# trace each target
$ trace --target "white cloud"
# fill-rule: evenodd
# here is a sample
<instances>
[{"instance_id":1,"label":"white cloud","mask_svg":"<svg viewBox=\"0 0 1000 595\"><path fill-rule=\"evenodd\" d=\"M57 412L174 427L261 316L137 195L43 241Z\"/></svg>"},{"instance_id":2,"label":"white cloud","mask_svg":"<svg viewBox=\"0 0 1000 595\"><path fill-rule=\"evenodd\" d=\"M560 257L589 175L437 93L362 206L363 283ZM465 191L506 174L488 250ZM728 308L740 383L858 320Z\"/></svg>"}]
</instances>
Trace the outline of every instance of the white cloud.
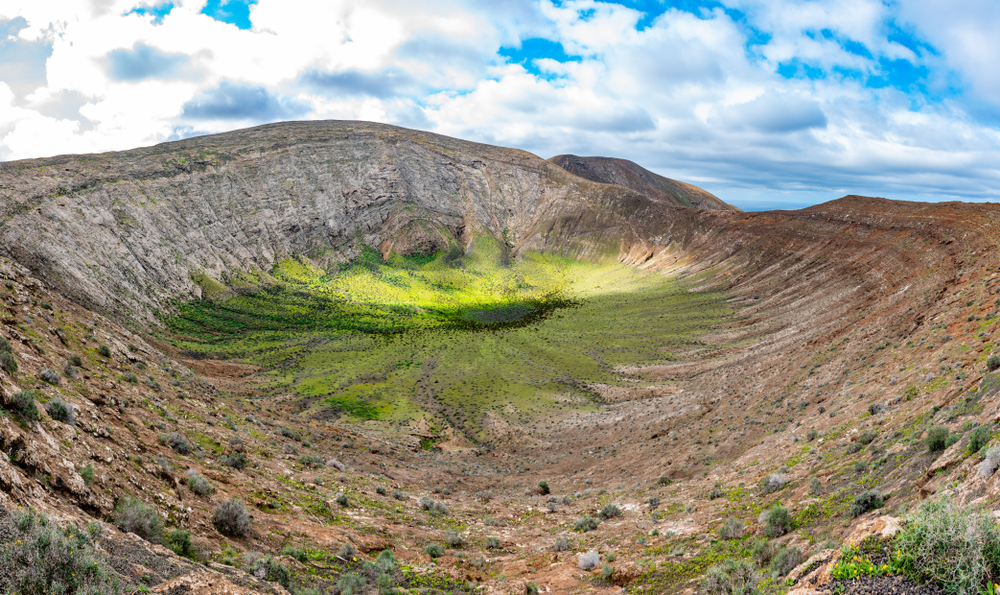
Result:
<instances>
[{"instance_id":1,"label":"white cloud","mask_svg":"<svg viewBox=\"0 0 1000 595\"><path fill-rule=\"evenodd\" d=\"M897 196L991 197L1000 155L1000 76L990 62L1000 49L993 33L1000 24L1000 8L989 0L972 0L960 11L935 0L889 3L878 0L724 0L727 10L716 7L689 12L671 9L651 20L634 8L593 0L442 1L428 6L402 0L259 0L251 9L252 29L243 30L200 13L206 0L183 0L157 25L151 16L127 13L139 0L109 0L105 2L7 0L0 9L0 25L19 15L29 24L0 45L10 58L0 88L0 159L128 148L160 142L182 131L214 132L286 117L360 119L389 122L535 151L545 157L564 152L623 156L668 175L703 184L725 198L798 195L809 201L846 191ZM535 36L558 42L574 60L565 63L542 55L522 64L509 63L497 51ZM895 80L885 61L903 60L928 73L915 88ZM51 44L51 52L41 73L42 44L23 52L24 43ZM810 67L787 79L778 68ZM869 77L884 77L878 85L865 85Z\"/></svg>"}]
</instances>

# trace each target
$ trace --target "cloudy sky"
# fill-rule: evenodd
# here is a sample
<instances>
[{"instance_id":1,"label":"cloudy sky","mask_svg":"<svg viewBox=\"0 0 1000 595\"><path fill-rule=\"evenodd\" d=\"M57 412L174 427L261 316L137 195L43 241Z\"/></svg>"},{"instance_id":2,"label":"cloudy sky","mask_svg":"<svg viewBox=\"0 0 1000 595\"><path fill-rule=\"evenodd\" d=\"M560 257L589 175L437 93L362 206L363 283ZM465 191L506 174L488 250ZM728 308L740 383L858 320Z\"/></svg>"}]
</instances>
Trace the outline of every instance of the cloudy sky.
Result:
<instances>
[{"instance_id":1,"label":"cloudy sky","mask_svg":"<svg viewBox=\"0 0 1000 595\"><path fill-rule=\"evenodd\" d=\"M385 122L530 151L546 158L561 153L626 157L658 173L698 184L741 208L794 208L853 193L916 200L997 201L1000 191L1000 1L963 0L961 10L942 0L622 0L618 2L582 0L144 0L4 0L0 5L0 160L123 149L281 120L358 119Z\"/></svg>"}]
</instances>

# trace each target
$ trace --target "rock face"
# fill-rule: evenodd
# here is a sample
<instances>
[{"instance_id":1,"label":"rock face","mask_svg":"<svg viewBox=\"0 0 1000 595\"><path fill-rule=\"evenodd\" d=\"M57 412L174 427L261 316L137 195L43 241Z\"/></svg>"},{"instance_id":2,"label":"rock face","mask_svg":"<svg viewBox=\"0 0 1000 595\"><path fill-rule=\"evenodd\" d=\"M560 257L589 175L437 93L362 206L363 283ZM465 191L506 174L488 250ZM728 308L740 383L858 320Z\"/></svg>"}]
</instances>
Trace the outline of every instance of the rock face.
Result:
<instances>
[{"instance_id":1,"label":"rock face","mask_svg":"<svg viewBox=\"0 0 1000 595\"><path fill-rule=\"evenodd\" d=\"M728 210L739 211L736 207L730 205L703 189L693 185L661 176L647 170L630 160L602 157L582 157L570 154L553 157L548 160L578 176L597 182L621 185L662 203L680 207L692 207L700 209Z\"/></svg>"},{"instance_id":2,"label":"rock face","mask_svg":"<svg viewBox=\"0 0 1000 595\"><path fill-rule=\"evenodd\" d=\"M575 245L575 251L618 253L618 240L632 235L626 222L603 208L607 203L625 204L649 200L620 187L589 182L524 151L492 147L378 124L330 121L277 124L117 153L58 157L5 163L0 171L0 237L4 252L83 305L120 316L145 318L172 297L191 298L200 294L191 277L201 272L217 279L232 270L269 270L277 261L300 254L323 264L351 258L364 244L398 252L428 252L453 244L460 244L472 233L486 233L502 239L511 252L546 233L540 244L551 247L560 241L566 228L578 236L600 231L593 241ZM601 215L586 217L587 207L601 209ZM602 244L609 238L616 240L610 249ZM583 225L560 225L561 220Z\"/></svg>"}]
</instances>

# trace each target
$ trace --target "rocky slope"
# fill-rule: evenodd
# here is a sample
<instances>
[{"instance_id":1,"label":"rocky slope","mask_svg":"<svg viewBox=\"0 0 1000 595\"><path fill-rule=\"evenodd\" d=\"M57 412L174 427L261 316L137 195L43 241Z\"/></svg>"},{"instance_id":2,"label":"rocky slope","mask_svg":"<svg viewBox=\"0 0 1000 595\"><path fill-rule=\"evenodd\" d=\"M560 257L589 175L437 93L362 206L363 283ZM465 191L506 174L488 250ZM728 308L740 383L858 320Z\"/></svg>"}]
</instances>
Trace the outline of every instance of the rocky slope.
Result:
<instances>
[{"instance_id":1,"label":"rocky slope","mask_svg":"<svg viewBox=\"0 0 1000 595\"><path fill-rule=\"evenodd\" d=\"M628 188L662 203L680 207L691 207L700 209L739 210L699 187L655 174L629 160L604 157L584 157L568 154L551 157L549 161L580 177L600 183L615 184Z\"/></svg>"},{"instance_id":2,"label":"rocky slope","mask_svg":"<svg viewBox=\"0 0 1000 595\"><path fill-rule=\"evenodd\" d=\"M865 489L879 491L894 514L939 491L968 505L987 505L1000 497L1000 475L977 472L983 455L968 449L975 428L998 431L1000 371L990 369L1000 321L1000 206L908 203L853 196L799 211L759 213L673 207L630 186L589 181L525 153L372 124L323 122L275 125L121 153L5 163L1 173L3 314L0 329L19 367L3 372L0 478L5 509L28 504L66 521L111 520L114 501L129 492L155 507L170 526L190 530L208 572L151 545L122 580L137 589L142 580L158 589L210 588L212 581L231 581L247 589L282 589L234 550L275 554L295 577L290 589L313 585L325 592L388 547L406 569L393 576L406 589L468 590L472 582L495 594L523 592L530 581L551 592L675 592L691 590L708 566L723 559L749 557L753 538L765 536L759 513L778 501L792 509L792 531L771 541L812 554L880 513L851 517L851 500ZM238 361L191 360L148 334L153 309L201 292L191 276L203 272L223 281L242 270L267 272L283 256L300 255L322 265L346 260L367 244L389 253L428 252L463 243L478 233L502 240L511 259L528 250L615 261L686 278L697 289L724 290L737 313L668 362L619 369L619 386L593 386L594 402L586 409L559 411L533 427L502 427L507 439L475 445L446 426L390 430L373 424L302 417L286 395L256 391L259 370ZM255 530L242 538L223 537L211 523L214 507L235 496L250 504ZM59 397L75 408L72 425L40 405L37 421L23 417L17 396L26 389L45 405ZM730 515L744 523L748 537L736 540L710 538ZM923 439L937 425L957 438L944 452L930 452ZM593 531L573 530L582 515L598 518L608 503L620 507ZM579 556L593 549L613 571L580 571ZM187 481L188 469L212 482L213 492L198 495ZM236 471L224 462L235 452L246 453L250 465ZM104 543L139 543L107 526ZM191 442L191 450L171 448L173 432ZM424 548L431 542L446 546L435 562ZM423 496L445 504L447 515L422 502ZM346 542L358 555L336 558ZM0 529L0 547L14 533Z\"/></svg>"}]
</instances>

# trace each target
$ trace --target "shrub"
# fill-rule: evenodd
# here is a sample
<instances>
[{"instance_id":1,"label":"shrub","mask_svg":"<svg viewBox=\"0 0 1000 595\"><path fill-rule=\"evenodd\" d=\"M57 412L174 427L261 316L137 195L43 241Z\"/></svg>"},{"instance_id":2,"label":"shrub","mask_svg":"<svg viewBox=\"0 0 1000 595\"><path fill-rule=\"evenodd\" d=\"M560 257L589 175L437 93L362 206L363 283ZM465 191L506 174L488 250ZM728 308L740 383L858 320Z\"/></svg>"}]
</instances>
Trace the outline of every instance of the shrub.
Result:
<instances>
[{"instance_id":1,"label":"shrub","mask_svg":"<svg viewBox=\"0 0 1000 595\"><path fill-rule=\"evenodd\" d=\"M391 497L399 501L401 501L405 500L406 496L405 495L402 491L399 490L395 490L391 493Z\"/></svg>"},{"instance_id":2,"label":"shrub","mask_svg":"<svg viewBox=\"0 0 1000 595\"><path fill-rule=\"evenodd\" d=\"M949 432L946 427L936 426L929 429L926 436L925 441L928 448L929 452L938 452L943 451L946 447L946 443L949 436Z\"/></svg>"},{"instance_id":3,"label":"shrub","mask_svg":"<svg viewBox=\"0 0 1000 595\"><path fill-rule=\"evenodd\" d=\"M321 456L314 454L304 454L299 457L299 462L305 466L316 468L321 466L324 464L324 460Z\"/></svg>"},{"instance_id":4,"label":"shrub","mask_svg":"<svg viewBox=\"0 0 1000 595\"><path fill-rule=\"evenodd\" d=\"M349 507L349 499L343 492L337 494L335 498L336 503L343 507Z\"/></svg>"},{"instance_id":5,"label":"shrub","mask_svg":"<svg viewBox=\"0 0 1000 595\"><path fill-rule=\"evenodd\" d=\"M304 550L291 545L287 545L282 549L281 554L292 558L302 563L306 563L308 560L308 556Z\"/></svg>"},{"instance_id":6,"label":"shrub","mask_svg":"<svg viewBox=\"0 0 1000 595\"><path fill-rule=\"evenodd\" d=\"M356 573L351 572L343 575L338 582L336 586L339 591L340 595L356 595L362 593L366 584L365 578Z\"/></svg>"},{"instance_id":7,"label":"shrub","mask_svg":"<svg viewBox=\"0 0 1000 595\"><path fill-rule=\"evenodd\" d=\"M610 564L604 564L601 575L602 579L609 582L612 578L614 573L614 567Z\"/></svg>"},{"instance_id":8,"label":"shrub","mask_svg":"<svg viewBox=\"0 0 1000 595\"><path fill-rule=\"evenodd\" d=\"M660 476L657 482L659 486L667 486L672 484L672 480L669 477L665 476Z\"/></svg>"},{"instance_id":9,"label":"shrub","mask_svg":"<svg viewBox=\"0 0 1000 595\"><path fill-rule=\"evenodd\" d=\"M241 452L235 452L228 455L224 455L219 458L220 463L235 469L242 470L247 464L247 457Z\"/></svg>"},{"instance_id":10,"label":"shrub","mask_svg":"<svg viewBox=\"0 0 1000 595\"><path fill-rule=\"evenodd\" d=\"M857 442L863 445L867 445L874 441L877 435L873 430L867 429L862 432L858 437Z\"/></svg>"},{"instance_id":11,"label":"shrub","mask_svg":"<svg viewBox=\"0 0 1000 595\"><path fill-rule=\"evenodd\" d=\"M94 474L94 470L93 466L88 464L88 465L80 469L79 473L84 482L89 485L93 482Z\"/></svg>"},{"instance_id":12,"label":"shrub","mask_svg":"<svg viewBox=\"0 0 1000 595\"><path fill-rule=\"evenodd\" d=\"M154 507L146 504L137 498L126 495L118 501L112 515L112 521L122 532L131 532L152 543L160 543L163 533L163 524L160 515Z\"/></svg>"},{"instance_id":13,"label":"shrub","mask_svg":"<svg viewBox=\"0 0 1000 595\"><path fill-rule=\"evenodd\" d=\"M35 395L34 391L28 390L23 390L13 394L8 404L20 418L27 422L37 421L39 416L35 402Z\"/></svg>"},{"instance_id":14,"label":"shrub","mask_svg":"<svg viewBox=\"0 0 1000 595\"><path fill-rule=\"evenodd\" d=\"M419 503L421 509L433 513L437 513L447 515L449 511L445 505L426 496L425 496L420 499Z\"/></svg>"},{"instance_id":15,"label":"shrub","mask_svg":"<svg viewBox=\"0 0 1000 595\"><path fill-rule=\"evenodd\" d=\"M61 378L58 372L54 370L45 368L39 372L39 378L45 382L52 385L58 385Z\"/></svg>"},{"instance_id":16,"label":"shrub","mask_svg":"<svg viewBox=\"0 0 1000 595\"><path fill-rule=\"evenodd\" d=\"M111 350L107 344L100 344L97 351L102 356L106 358L111 358Z\"/></svg>"},{"instance_id":17,"label":"shrub","mask_svg":"<svg viewBox=\"0 0 1000 595\"><path fill-rule=\"evenodd\" d=\"M720 538L728 540L742 537L744 529L744 525L742 521L734 516L730 516L720 527L718 530L718 534Z\"/></svg>"},{"instance_id":18,"label":"shrub","mask_svg":"<svg viewBox=\"0 0 1000 595\"><path fill-rule=\"evenodd\" d=\"M339 550L337 555L345 559L350 559L356 556L357 552L353 546L349 543L343 543Z\"/></svg>"},{"instance_id":19,"label":"shrub","mask_svg":"<svg viewBox=\"0 0 1000 595\"><path fill-rule=\"evenodd\" d=\"M817 477L812 477L809 483L809 490L812 494L817 495L822 492L822 483Z\"/></svg>"},{"instance_id":20,"label":"shrub","mask_svg":"<svg viewBox=\"0 0 1000 595\"><path fill-rule=\"evenodd\" d=\"M533 582L528 582L525 586L525 595L539 595L539 588L537 584Z\"/></svg>"},{"instance_id":21,"label":"shrub","mask_svg":"<svg viewBox=\"0 0 1000 595\"><path fill-rule=\"evenodd\" d=\"M853 465L853 469L856 473L860 473L864 472L867 468L867 463L863 461L855 461Z\"/></svg>"},{"instance_id":22,"label":"shrub","mask_svg":"<svg viewBox=\"0 0 1000 595\"><path fill-rule=\"evenodd\" d=\"M294 445L290 444L282 444L282 450L283 454L289 455L293 455L297 454L297 449Z\"/></svg>"},{"instance_id":23,"label":"shrub","mask_svg":"<svg viewBox=\"0 0 1000 595\"><path fill-rule=\"evenodd\" d=\"M581 570L588 571L596 567L600 564L601 560L600 554L595 551L591 551L578 556L578 566Z\"/></svg>"},{"instance_id":24,"label":"shrub","mask_svg":"<svg viewBox=\"0 0 1000 595\"><path fill-rule=\"evenodd\" d=\"M768 566L777 552L777 545L773 542L762 539L755 541L751 549L751 557L756 564L760 567Z\"/></svg>"},{"instance_id":25,"label":"shrub","mask_svg":"<svg viewBox=\"0 0 1000 595\"><path fill-rule=\"evenodd\" d=\"M272 556L252 556L252 562L248 565L247 572L260 579L278 583L287 588L290 587L291 579L291 574L286 566L277 561Z\"/></svg>"},{"instance_id":26,"label":"shrub","mask_svg":"<svg viewBox=\"0 0 1000 595\"><path fill-rule=\"evenodd\" d=\"M235 498L220 504L215 510L213 516L213 523L218 531L224 535L233 536L243 536L250 533L251 525L249 515L242 500Z\"/></svg>"},{"instance_id":27,"label":"shrub","mask_svg":"<svg viewBox=\"0 0 1000 595\"><path fill-rule=\"evenodd\" d=\"M396 566L396 561L391 551L389 550L383 550L378 556L375 561L375 565L383 572L387 573L393 570Z\"/></svg>"},{"instance_id":28,"label":"shrub","mask_svg":"<svg viewBox=\"0 0 1000 595\"><path fill-rule=\"evenodd\" d=\"M873 403L869 405L868 410L869 414L873 416L881 414L886 412L886 408L884 404L880 403Z\"/></svg>"},{"instance_id":29,"label":"shrub","mask_svg":"<svg viewBox=\"0 0 1000 595\"><path fill-rule=\"evenodd\" d=\"M598 522L589 516L585 515L574 522L574 529L578 531L585 532L596 530L598 526Z\"/></svg>"},{"instance_id":30,"label":"shrub","mask_svg":"<svg viewBox=\"0 0 1000 595\"><path fill-rule=\"evenodd\" d=\"M162 438L162 442L171 448L176 452L183 455L189 454L193 449L192 445L180 434L176 432L172 432Z\"/></svg>"},{"instance_id":31,"label":"shrub","mask_svg":"<svg viewBox=\"0 0 1000 595\"><path fill-rule=\"evenodd\" d=\"M109 576L103 557L95 552L91 536L72 524L62 529L45 516L30 510L13 512L12 534L7 534L0 549L0 557L4 562L4 591L25 594L60 593L115 594L124 592Z\"/></svg>"},{"instance_id":32,"label":"shrub","mask_svg":"<svg viewBox=\"0 0 1000 595\"><path fill-rule=\"evenodd\" d=\"M169 549L178 555L184 557L191 559L195 559L197 555L196 550L193 545L190 538L190 532L179 528L175 528L166 534L164 538L164 545Z\"/></svg>"},{"instance_id":33,"label":"shrub","mask_svg":"<svg viewBox=\"0 0 1000 595\"><path fill-rule=\"evenodd\" d=\"M435 543L431 543L426 546L424 550L425 554L434 559L435 559L444 555L443 549L440 545Z\"/></svg>"},{"instance_id":34,"label":"shrub","mask_svg":"<svg viewBox=\"0 0 1000 595\"><path fill-rule=\"evenodd\" d=\"M301 443L301 436L296 432L288 427L281 427L278 432L281 436L289 438L294 440Z\"/></svg>"},{"instance_id":35,"label":"shrub","mask_svg":"<svg viewBox=\"0 0 1000 595\"><path fill-rule=\"evenodd\" d=\"M772 493L784 487L789 481L787 475L780 473L776 473L768 476L763 483L763 491L766 493Z\"/></svg>"},{"instance_id":36,"label":"shrub","mask_svg":"<svg viewBox=\"0 0 1000 595\"><path fill-rule=\"evenodd\" d=\"M210 482L204 477L196 473L194 474L190 474L186 482L188 487L196 494L202 496L210 494L214 489Z\"/></svg>"},{"instance_id":37,"label":"shrub","mask_svg":"<svg viewBox=\"0 0 1000 595\"><path fill-rule=\"evenodd\" d=\"M816 439L818 437L819 433L816 429L811 429L807 434L807 440L811 442L812 441Z\"/></svg>"},{"instance_id":38,"label":"shrub","mask_svg":"<svg viewBox=\"0 0 1000 595\"><path fill-rule=\"evenodd\" d=\"M493 537L487 537L485 542L485 546L487 549L494 550L500 549L501 545L499 538Z\"/></svg>"},{"instance_id":39,"label":"shrub","mask_svg":"<svg viewBox=\"0 0 1000 595\"><path fill-rule=\"evenodd\" d=\"M554 548L556 552L568 551L571 547L571 543L568 537L557 537L555 541Z\"/></svg>"},{"instance_id":40,"label":"shrub","mask_svg":"<svg viewBox=\"0 0 1000 595\"><path fill-rule=\"evenodd\" d=\"M1000 556L1000 530L988 515L959 507L945 497L924 503L905 523L896 538L896 547L900 561L911 576L932 581L947 587L949 592L974 595L987 577L995 572Z\"/></svg>"},{"instance_id":41,"label":"shrub","mask_svg":"<svg viewBox=\"0 0 1000 595\"><path fill-rule=\"evenodd\" d=\"M73 425L75 421L75 415L72 407L59 397L55 397L44 406L52 419L69 425Z\"/></svg>"},{"instance_id":42,"label":"shrub","mask_svg":"<svg viewBox=\"0 0 1000 595\"><path fill-rule=\"evenodd\" d=\"M791 528L791 519L788 509L777 504L763 513L765 526L765 534L769 537L779 537L789 532Z\"/></svg>"},{"instance_id":43,"label":"shrub","mask_svg":"<svg viewBox=\"0 0 1000 595\"><path fill-rule=\"evenodd\" d=\"M761 573L748 562L743 560L727 560L721 564L710 567L706 572L704 577L698 586L698 593L704 595L753 595L760 592L758 586L762 580Z\"/></svg>"},{"instance_id":44,"label":"shrub","mask_svg":"<svg viewBox=\"0 0 1000 595\"><path fill-rule=\"evenodd\" d=\"M538 482L537 486L541 495L548 495L550 492L550 488L547 481L543 480Z\"/></svg>"},{"instance_id":45,"label":"shrub","mask_svg":"<svg viewBox=\"0 0 1000 595\"><path fill-rule=\"evenodd\" d=\"M123 373L123 379L127 382L133 384L138 384L138 378L135 373L129 372Z\"/></svg>"},{"instance_id":46,"label":"shrub","mask_svg":"<svg viewBox=\"0 0 1000 595\"><path fill-rule=\"evenodd\" d=\"M718 487L714 487L709 494L708 499L711 500L724 497L726 493L722 489Z\"/></svg>"},{"instance_id":47,"label":"shrub","mask_svg":"<svg viewBox=\"0 0 1000 595\"><path fill-rule=\"evenodd\" d=\"M659 498L654 496L655 497L650 497L647 503L650 508L653 509L657 508L660 504L660 500Z\"/></svg>"},{"instance_id":48,"label":"shrub","mask_svg":"<svg viewBox=\"0 0 1000 595\"><path fill-rule=\"evenodd\" d=\"M987 369L991 372L995 371L1000 368L1000 355L992 355L986 360Z\"/></svg>"},{"instance_id":49,"label":"shrub","mask_svg":"<svg viewBox=\"0 0 1000 595\"><path fill-rule=\"evenodd\" d=\"M794 547L785 547L778 551L776 555L771 560L769 568L773 575L777 578L784 577L802 562L802 555L798 548Z\"/></svg>"},{"instance_id":50,"label":"shrub","mask_svg":"<svg viewBox=\"0 0 1000 595\"><path fill-rule=\"evenodd\" d=\"M162 386L152 376L148 376L144 381L147 386L153 390L158 392L162 391Z\"/></svg>"},{"instance_id":51,"label":"shrub","mask_svg":"<svg viewBox=\"0 0 1000 595\"><path fill-rule=\"evenodd\" d=\"M0 369L1 369L10 374L14 374L18 372L19 368L16 359L11 351L0 351Z\"/></svg>"},{"instance_id":52,"label":"shrub","mask_svg":"<svg viewBox=\"0 0 1000 595\"><path fill-rule=\"evenodd\" d=\"M82 367L83 364L82 359L79 355L72 355L68 357L67 362L69 365L77 367Z\"/></svg>"},{"instance_id":53,"label":"shrub","mask_svg":"<svg viewBox=\"0 0 1000 595\"><path fill-rule=\"evenodd\" d=\"M992 434L989 427L985 426L980 426L971 432L968 444L968 451L973 454L978 453L985 445L989 443L992 438Z\"/></svg>"},{"instance_id":54,"label":"shrub","mask_svg":"<svg viewBox=\"0 0 1000 595\"><path fill-rule=\"evenodd\" d=\"M1000 465L1000 446L995 446L988 449L983 461L978 468L979 475L986 478L991 477Z\"/></svg>"},{"instance_id":55,"label":"shrub","mask_svg":"<svg viewBox=\"0 0 1000 595\"><path fill-rule=\"evenodd\" d=\"M883 500L881 494L875 490L867 490L855 496L851 510L853 518L872 510L881 508L883 504Z\"/></svg>"},{"instance_id":56,"label":"shrub","mask_svg":"<svg viewBox=\"0 0 1000 595\"><path fill-rule=\"evenodd\" d=\"M445 536L445 540L449 547L456 548L463 546L464 541L461 535L457 531L453 530L447 530Z\"/></svg>"},{"instance_id":57,"label":"shrub","mask_svg":"<svg viewBox=\"0 0 1000 595\"><path fill-rule=\"evenodd\" d=\"M378 485L380 486L376 486L376 493L383 496L387 494L387 490L384 486Z\"/></svg>"},{"instance_id":58,"label":"shrub","mask_svg":"<svg viewBox=\"0 0 1000 595\"><path fill-rule=\"evenodd\" d=\"M343 472L346 468L342 463L335 459L329 459L326 464L328 467L335 468L339 471Z\"/></svg>"},{"instance_id":59,"label":"shrub","mask_svg":"<svg viewBox=\"0 0 1000 595\"><path fill-rule=\"evenodd\" d=\"M622 510L615 504L607 503L601 510L599 514L602 520L606 520L617 517L622 516Z\"/></svg>"}]
</instances>

